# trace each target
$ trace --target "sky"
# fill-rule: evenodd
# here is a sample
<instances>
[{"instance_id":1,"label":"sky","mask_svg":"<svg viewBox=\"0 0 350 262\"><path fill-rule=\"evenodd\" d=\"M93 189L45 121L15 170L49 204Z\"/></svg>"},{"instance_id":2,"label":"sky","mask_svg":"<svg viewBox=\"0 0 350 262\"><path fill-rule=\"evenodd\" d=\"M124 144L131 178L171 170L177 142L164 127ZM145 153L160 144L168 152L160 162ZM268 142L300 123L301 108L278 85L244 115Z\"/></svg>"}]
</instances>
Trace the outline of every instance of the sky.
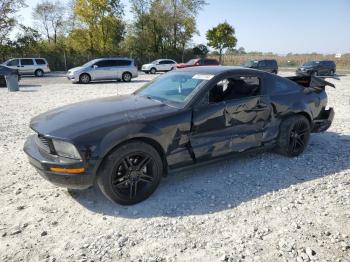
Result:
<instances>
[{"instance_id":1,"label":"sky","mask_svg":"<svg viewBox=\"0 0 350 262\"><path fill-rule=\"evenodd\" d=\"M193 44L206 44L205 34L207 30L221 23L226 21L235 28L236 36L238 40L237 47L243 46L247 51L253 51L272 52L280 54L295 53L308 53L315 52L327 54L340 53L350 53L350 0L234 0L207 0L207 4L199 13L197 17L197 26L200 34L193 37ZM19 12L20 17L19 22L28 25L32 25L31 10L40 0L26 0L28 7ZM132 15L129 10L129 5L127 0L121 0L125 5L125 17L128 21L132 19Z\"/></svg>"}]
</instances>

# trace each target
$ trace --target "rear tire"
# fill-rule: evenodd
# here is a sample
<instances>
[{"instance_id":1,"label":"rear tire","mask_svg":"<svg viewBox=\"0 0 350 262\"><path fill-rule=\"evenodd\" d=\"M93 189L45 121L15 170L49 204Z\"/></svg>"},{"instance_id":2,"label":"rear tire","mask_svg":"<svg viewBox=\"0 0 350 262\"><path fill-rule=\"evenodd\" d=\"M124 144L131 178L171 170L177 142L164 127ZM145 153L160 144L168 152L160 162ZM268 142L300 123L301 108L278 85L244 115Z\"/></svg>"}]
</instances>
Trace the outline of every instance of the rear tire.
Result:
<instances>
[{"instance_id":1,"label":"rear tire","mask_svg":"<svg viewBox=\"0 0 350 262\"><path fill-rule=\"evenodd\" d=\"M123 72L122 79L124 82L130 82L132 78L132 77L131 73L127 72L125 72L124 74Z\"/></svg>"},{"instance_id":2,"label":"rear tire","mask_svg":"<svg viewBox=\"0 0 350 262\"><path fill-rule=\"evenodd\" d=\"M40 69L37 69L35 72L35 76L38 77L43 77L44 75L44 71Z\"/></svg>"},{"instance_id":3,"label":"rear tire","mask_svg":"<svg viewBox=\"0 0 350 262\"><path fill-rule=\"evenodd\" d=\"M91 78L89 74L84 73L80 75L79 78L79 82L83 84L88 84L91 80Z\"/></svg>"},{"instance_id":4,"label":"rear tire","mask_svg":"<svg viewBox=\"0 0 350 262\"><path fill-rule=\"evenodd\" d=\"M306 148L309 141L311 130L309 121L304 116L300 115L295 115L284 119L280 126L280 131L277 142L277 148L278 152L289 157L294 157L299 155L303 153Z\"/></svg>"},{"instance_id":5,"label":"rear tire","mask_svg":"<svg viewBox=\"0 0 350 262\"><path fill-rule=\"evenodd\" d=\"M98 175L97 182L98 186L106 197L114 202L124 205L130 205L138 203L149 197L156 189L161 181L163 169L163 163L156 149L150 145L141 141L137 141L127 143L119 147L106 157L102 168Z\"/></svg>"}]
</instances>

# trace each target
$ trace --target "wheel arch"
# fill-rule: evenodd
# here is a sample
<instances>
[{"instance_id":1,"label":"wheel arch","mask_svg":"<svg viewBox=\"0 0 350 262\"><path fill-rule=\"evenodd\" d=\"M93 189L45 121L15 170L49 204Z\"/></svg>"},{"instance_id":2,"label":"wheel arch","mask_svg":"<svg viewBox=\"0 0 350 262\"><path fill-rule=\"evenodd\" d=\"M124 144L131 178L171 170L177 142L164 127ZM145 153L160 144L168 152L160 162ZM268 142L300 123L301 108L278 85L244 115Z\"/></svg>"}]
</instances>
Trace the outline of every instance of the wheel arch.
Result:
<instances>
[{"instance_id":1,"label":"wheel arch","mask_svg":"<svg viewBox=\"0 0 350 262\"><path fill-rule=\"evenodd\" d=\"M128 140L121 141L115 145L102 156L101 155L101 160L97 163L97 167L95 169L95 177L97 178L99 174L99 173L103 167L105 162L109 155L123 145L127 143L134 142L143 142L148 144L155 148L163 162L163 176L166 176L168 172L168 165L164 149L163 148L160 144L159 142L154 139L148 137L142 136L138 137L135 137L127 139Z\"/></svg>"},{"instance_id":2,"label":"wheel arch","mask_svg":"<svg viewBox=\"0 0 350 262\"><path fill-rule=\"evenodd\" d=\"M90 78L90 82L92 79L91 73L90 75L88 72L82 72L81 74L80 72L78 79L79 77L79 81L80 81L80 77L85 74L89 76Z\"/></svg>"}]
</instances>

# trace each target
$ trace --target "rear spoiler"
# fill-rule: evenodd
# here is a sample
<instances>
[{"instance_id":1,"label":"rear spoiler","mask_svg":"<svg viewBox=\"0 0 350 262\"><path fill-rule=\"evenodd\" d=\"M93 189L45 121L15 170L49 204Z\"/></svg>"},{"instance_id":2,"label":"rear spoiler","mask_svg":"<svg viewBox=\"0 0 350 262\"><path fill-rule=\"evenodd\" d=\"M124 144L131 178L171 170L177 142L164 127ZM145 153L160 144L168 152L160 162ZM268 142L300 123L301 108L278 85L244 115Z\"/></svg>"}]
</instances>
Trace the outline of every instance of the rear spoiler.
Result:
<instances>
[{"instance_id":1,"label":"rear spoiler","mask_svg":"<svg viewBox=\"0 0 350 262\"><path fill-rule=\"evenodd\" d=\"M329 82L328 82L321 78L313 76L293 76L291 77L285 77L288 79L295 82L300 85L307 88L322 89L323 89L327 86L331 86L331 87L335 88L335 85Z\"/></svg>"}]
</instances>

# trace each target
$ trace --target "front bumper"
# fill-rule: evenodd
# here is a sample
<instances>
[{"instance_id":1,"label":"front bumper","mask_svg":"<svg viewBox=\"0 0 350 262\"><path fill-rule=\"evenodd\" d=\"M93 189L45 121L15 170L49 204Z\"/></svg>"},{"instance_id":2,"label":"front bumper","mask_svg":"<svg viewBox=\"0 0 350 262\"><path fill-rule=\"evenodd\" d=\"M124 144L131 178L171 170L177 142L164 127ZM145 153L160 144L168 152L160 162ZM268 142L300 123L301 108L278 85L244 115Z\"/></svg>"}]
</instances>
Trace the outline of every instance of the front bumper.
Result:
<instances>
[{"instance_id":1,"label":"front bumper","mask_svg":"<svg viewBox=\"0 0 350 262\"><path fill-rule=\"evenodd\" d=\"M58 186L74 189L84 189L88 188L93 185L94 181L94 176L92 172L87 169L85 167L83 161L78 161L51 155L45 152L38 147L35 141L36 134L28 137L24 145L23 151L28 155L30 164L35 167L39 174L47 180L54 184ZM56 167L70 169L85 168L85 173L71 174L55 172L50 171L50 167Z\"/></svg>"},{"instance_id":2,"label":"front bumper","mask_svg":"<svg viewBox=\"0 0 350 262\"><path fill-rule=\"evenodd\" d=\"M334 117L334 110L333 108L329 108L328 110L323 109L319 115L313 122L313 127L312 132L317 133L326 131L331 125L333 121Z\"/></svg>"}]
</instances>

